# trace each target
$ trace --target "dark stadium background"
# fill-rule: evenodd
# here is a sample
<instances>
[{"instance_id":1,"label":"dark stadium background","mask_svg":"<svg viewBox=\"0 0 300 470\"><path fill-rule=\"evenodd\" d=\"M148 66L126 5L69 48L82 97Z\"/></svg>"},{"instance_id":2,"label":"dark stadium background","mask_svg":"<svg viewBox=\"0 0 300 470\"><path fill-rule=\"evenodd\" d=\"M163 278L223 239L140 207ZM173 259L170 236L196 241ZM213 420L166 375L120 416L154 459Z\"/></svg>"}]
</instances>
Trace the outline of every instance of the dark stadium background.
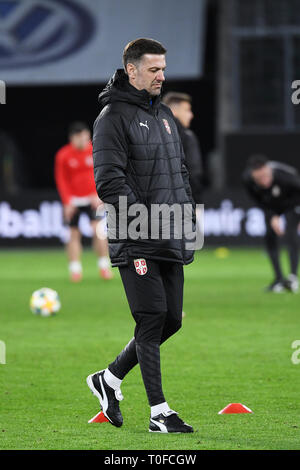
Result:
<instances>
[{"instance_id":1,"label":"dark stadium background","mask_svg":"<svg viewBox=\"0 0 300 470\"><path fill-rule=\"evenodd\" d=\"M256 154L294 165L300 172L300 104L292 103L292 82L300 79L300 0L125 0L0 0L0 104L3 99L2 81L7 82L6 103L0 106L0 450L75 450L86 466L87 450L96 450L99 464L104 451L113 459L122 448L125 456L142 449L149 454L173 452L196 454L204 450L257 450L270 461L270 450L300 450L300 374L299 295L285 287L279 294L265 290L274 277L264 241L266 226L263 212L248 196L241 180L247 158ZM121 66L122 49L130 40L144 36L159 39L168 49L165 91L181 91L192 95L194 116L192 127L200 142L205 166L204 217L204 246L184 269L183 329L162 348L163 385L169 405L198 432L191 435L172 434L167 437L148 433L149 411L139 366L122 382L124 425L121 430L109 424L87 424L99 410L99 404L86 385L86 375L105 368L133 335L134 326L119 270L114 268L114 278L108 281L99 277L100 261L91 246L91 228L87 215L80 226L84 240L81 283L71 282L65 245L70 229L64 222L62 205L54 183L54 155L66 143L69 124L75 120L86 121L91 128L99 112L98 95L116 68ZM47 318L34 314L29 305L32 294L43 287L54 289L61 299L61 311ZM225 415L218 413L230 403L242 403L254 413ZM280 250L284 278L291 272L287 250Z\"/></svg>"},{"instance_id":2,"label":"dark stadium background","mask_svg":"<svg viewBox=\"0 0 300 470\"><path fill-rule=\"evenodd\" d=\"M164 91L174 90L191 93L193 100L194 119L191 126L200 140L205 170L205 194L204 201L207 210L220 210L222 201L231 200L233 210L240 207L246 212L253 204L247 197L241 183L241 177L247 158L253 154L265 154L268 158L289 163L300 169L298 150L299 146L300 107L291 103L291 83L300 77L300 21L298 0L230 0L223 2L216 0L207 0L200 20L204 33L198 46L202 61L202 70L198 78L175 80L166 76ZM106 82L56 84L48 85L43 83L10 85L8 80L7 93L7 105L1 107L0 124L0 192L2 200L8 201L17 206L27 198L28 204L34 206L40 198L57 199L53 175L54 155L59 148L66 143L68 124L75 120L86 121L91 128L99 110L97 97ZM261 242L261 236L252 237L246 234L242 223L239 234L227 237L225 227L221 235L212 227L206 237L206 244L256 244ZM13 145L14 161L5 158L1 136L4 132ZM0 244L12 244L13 240L6 240L0 237ZM30 244L22 238L13 241L17 244ZM5 79L5 74L0 71L0 79ZM176 0L172 4L176 8Z\"/></svg>"},{"instance_id":3,"label":"dark stadium background","mask_svg":"<svg viewBox=\"0 0 300 470\"><path fill-rule=\"evenodd\" d=\"M87 122L91 128L96 117L99 112L98 95L105 85L105 82L93 84L56 86L37 86L33 88L29 86L10 86L7 92L8 109L5 110L5 118L1 123L1 129L5 130L13 137L20 152L20 158L15 168L17 180L22 187L33 189L55 188L53 173L53 161L54 155L59 148L66 143L66 135L69 123L76 120ZM209 6L206 15L206 24L204 77L199 80L188 80L174 81L166 79L164 92L169 90L188 91L195 98L193 105L195 117L193 121L193 128L201 140L204 156L214 147L215 140L214 123L215 87L216 47L216 5L213 1Z\"/></svg>"}]
</instances>

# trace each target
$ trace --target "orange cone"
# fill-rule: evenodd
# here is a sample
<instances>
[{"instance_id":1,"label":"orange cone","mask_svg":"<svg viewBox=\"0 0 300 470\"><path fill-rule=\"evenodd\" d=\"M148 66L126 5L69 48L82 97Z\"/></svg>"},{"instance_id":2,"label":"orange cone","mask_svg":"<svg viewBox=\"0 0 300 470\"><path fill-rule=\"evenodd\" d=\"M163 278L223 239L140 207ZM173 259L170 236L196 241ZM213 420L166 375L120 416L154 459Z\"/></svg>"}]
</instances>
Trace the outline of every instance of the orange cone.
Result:
<instances>
[{"instance_id":1,"label":"orange cone","mask_svg":"<svg viewBox=\"0 0 300 470\"><path fill-rule=\"evenodd\" d=\"M220 411L219 410L218 414L228 414L247 413L252 413L252 410L246 406L241 404L242 403L232 403L228 405Z\"/></svg>"},{"instance_id":2,"label":"orange cone","mask_svg":"<svg viewBox=\"0 0 300 470\"><path fill-rule=\"evenodd\" d=\"M102 411L101 411L98 413L92 418L87 422L89 423L100 423L109 422L109 421L104 415Z\"/></svg>"}]
</instances>

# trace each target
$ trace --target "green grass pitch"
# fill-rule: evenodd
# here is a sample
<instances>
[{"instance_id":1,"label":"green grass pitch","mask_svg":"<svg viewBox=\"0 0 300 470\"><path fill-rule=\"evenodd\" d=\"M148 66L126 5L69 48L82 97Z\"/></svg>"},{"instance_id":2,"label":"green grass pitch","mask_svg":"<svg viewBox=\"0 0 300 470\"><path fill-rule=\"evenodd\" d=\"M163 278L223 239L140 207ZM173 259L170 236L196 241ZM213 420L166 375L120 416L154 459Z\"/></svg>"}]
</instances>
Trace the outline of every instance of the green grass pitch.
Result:
<instances>
[{"instance_id":1,"label":"green grass pitch","mask_svg":"<svg viewBox=\"0 0 300 470\"><path fill-rule=\"evenodd\" d=\"M118 429L108 424L88 424L88 420L99 411L98 401L90 392L85 381L88 374L106 367L132 336L134 326L118 272L115 268L115 278L108 282L100 280L96 268L96 259L91 251L85 249L83 257L84 278L81 284L76 285L69 283L64 250L0 252L0 339L6 343L6 364L0 364L0 449L137 449L158 450L191 449L300 449L300 366L292 363L292 342L300 338L300 323L299 294L264 294L262 289L272 278L268 260L261 250L232 250L226 259L216 258L214 250L204 250L197 254L195 262L185 268L185 291L183 328L161 348L163 384L166 397L170 406L199 432L189 435L157 435L148 432L149 410L139 368L135 368L125 379L122 388L125 399L121 404L124 420L123 427ZM29 309L29 299L33 290L45 286L58 290L62 303L62 309L56 317L44 318L32 314ZM218 411L231 402L241 402L253 410L254 414L234 415L218 415Z\"/></svg>"}]
</instances>

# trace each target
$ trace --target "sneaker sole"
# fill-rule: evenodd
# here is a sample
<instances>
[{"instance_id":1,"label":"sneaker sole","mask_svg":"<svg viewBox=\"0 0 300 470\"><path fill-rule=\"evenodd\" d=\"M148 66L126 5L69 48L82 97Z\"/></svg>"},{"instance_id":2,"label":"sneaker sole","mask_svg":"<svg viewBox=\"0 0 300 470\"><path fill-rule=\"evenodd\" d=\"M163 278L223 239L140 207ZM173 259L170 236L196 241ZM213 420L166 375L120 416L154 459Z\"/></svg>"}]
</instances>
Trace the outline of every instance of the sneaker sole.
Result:
<instances>
[{"instance_id":1,"label":"sneaker sole","mask_svg":"<svg viewBox=\"0 0 300 470\"><path fill-rule=\"evenodd\" d=\"M158 431L150 430L149 428L149 432L154 433L169 434L181 434L184 432L177 431L179 432L174 432L162 431Z\"/></svg>"}]
</instances>

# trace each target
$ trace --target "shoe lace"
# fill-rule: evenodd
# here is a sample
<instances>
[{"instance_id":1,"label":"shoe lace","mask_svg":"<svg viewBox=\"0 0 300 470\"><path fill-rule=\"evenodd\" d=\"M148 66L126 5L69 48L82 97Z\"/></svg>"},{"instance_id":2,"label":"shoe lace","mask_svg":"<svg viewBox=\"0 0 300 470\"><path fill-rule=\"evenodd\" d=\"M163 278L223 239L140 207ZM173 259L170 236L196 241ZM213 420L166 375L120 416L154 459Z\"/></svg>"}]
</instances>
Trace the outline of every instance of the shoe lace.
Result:
<instances>
[{"instance_id":1,"label":"shoe lace","mask_svg":"<svg viewBox=\"0 0 300 470\"><path fill-rule=\"evenodd\" d=\"M179 423L185 425L187 424L179 417L177 412L173 410L170 409L169 411L161 413L166 417L173 416L175 417L170 419L175 422L177 425ZM175 418L175 421L174 420Z\"/></svg>"},{"instance_id":2,"label":"shoe lace","mask_svg":"<svg viewBox=\"0 0 300 470\"><path fill-rule=\"evenodd\" d=\"M163 416L167 417L173 415L173 414L177 415L179 414L175 411L170 409L171 410L169 410L166 412L161 413L163 414Z\"/></svg>"}]
</instances>

